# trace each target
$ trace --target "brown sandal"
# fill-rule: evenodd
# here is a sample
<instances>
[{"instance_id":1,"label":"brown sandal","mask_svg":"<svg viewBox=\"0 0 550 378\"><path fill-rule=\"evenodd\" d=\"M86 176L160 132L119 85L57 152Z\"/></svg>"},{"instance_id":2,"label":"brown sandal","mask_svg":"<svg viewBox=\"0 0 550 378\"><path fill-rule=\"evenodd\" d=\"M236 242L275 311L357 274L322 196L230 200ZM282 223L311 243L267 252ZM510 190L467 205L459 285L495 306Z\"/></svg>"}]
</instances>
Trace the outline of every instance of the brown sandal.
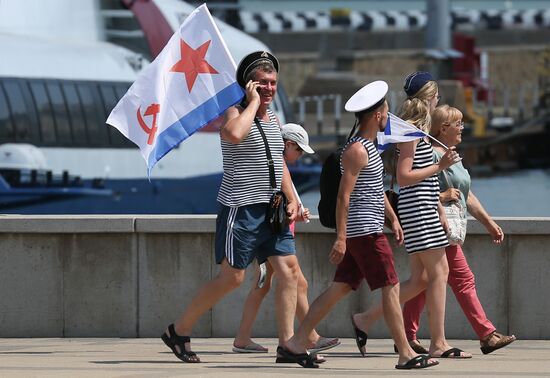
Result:
<instances>
[{"instance_id":1,"label":"brown sandal","mask_svg":"<svg viewBox=\"0 0 550 378\"><path fill-rule=\"evenodd\" d=\"M481 346L480 348L483 354L488 354L494 351L504 347L516 340L516 337L513 335L509 336L507 335L503 335L495 331L486 338L480 342ZM495 342L491 340L496 339Z\"/></svg>"}]
</instances>

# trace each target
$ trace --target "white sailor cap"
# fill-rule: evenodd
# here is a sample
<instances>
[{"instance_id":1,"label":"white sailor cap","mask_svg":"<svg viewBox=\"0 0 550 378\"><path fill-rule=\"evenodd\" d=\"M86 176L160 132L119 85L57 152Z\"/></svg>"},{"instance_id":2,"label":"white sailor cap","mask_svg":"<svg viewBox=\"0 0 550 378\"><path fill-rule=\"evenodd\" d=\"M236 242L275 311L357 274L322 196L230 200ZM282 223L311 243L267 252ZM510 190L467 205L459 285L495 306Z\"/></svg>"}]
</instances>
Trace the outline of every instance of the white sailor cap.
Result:
<instances>
[{"instance_id":1,"label":"white sailor cap","mask_svg":"<svg viewBox=\"0 0 550 378\"><path fill-rule=\"evenodd\" d=\"M345 110L349 112L355 113L373 110L380 106L385 101L385 97L388 91L388 84L384 81L379 80L369 83L357 91L345 104Z\"/></svg>"}]
</instances>

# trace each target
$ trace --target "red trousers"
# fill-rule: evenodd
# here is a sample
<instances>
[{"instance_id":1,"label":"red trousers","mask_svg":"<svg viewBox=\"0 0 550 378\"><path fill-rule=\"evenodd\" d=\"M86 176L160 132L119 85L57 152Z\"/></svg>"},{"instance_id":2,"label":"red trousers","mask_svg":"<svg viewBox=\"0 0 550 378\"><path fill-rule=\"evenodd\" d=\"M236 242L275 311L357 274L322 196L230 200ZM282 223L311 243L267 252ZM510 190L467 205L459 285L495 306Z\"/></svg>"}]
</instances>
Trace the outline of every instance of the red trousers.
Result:
<instances>
[{"instance_id":1,"label":"red trousers","mask_svg":"<svg viewBox=\"0 0 550 378\"><path fill-rule=\"evenodd\" d=\"M448 284L452 289L458 302L467 318L480 340L484 339L497 329L494 326L487 318L476 292L474 275L469 266L463 253L461 246L455 246L451 245L445 248L449 269ZM424 291L404 304L403 310L403 314L405 330L408 340L417 340L416 336L419 326L420 315L425 305L425 291Z\"/></svg>"}]
</instances>

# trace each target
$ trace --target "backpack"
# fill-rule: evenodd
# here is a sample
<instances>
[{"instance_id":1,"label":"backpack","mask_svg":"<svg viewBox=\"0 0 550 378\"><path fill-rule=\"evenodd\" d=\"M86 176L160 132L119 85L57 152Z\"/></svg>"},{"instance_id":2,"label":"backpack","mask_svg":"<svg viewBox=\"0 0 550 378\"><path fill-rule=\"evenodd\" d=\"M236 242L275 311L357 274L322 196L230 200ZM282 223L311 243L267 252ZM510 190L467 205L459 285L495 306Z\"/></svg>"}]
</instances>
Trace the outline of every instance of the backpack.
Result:
<instances>
[{"instance_id":1,"label":"backpack","mask_svg":"<svg viewBox=\"0 0 550 378\"><path fill-rule=\"evenodd\" d=\"M336 229L336 206L339 187L342 175L340 168L340 162L345 146L355 133L359 127L357 119L355 123L347 137L343 147L339 147L336 151L332 152L326 159L323 164L320 179L320 200L318 206L319 219L322 225L328 228Z\"/></svg>"},{"instance_id":2,"label":"backpack","mask_svg":"<svg viewBox=\"0 0 550 378\"><path fill-rule=\"evenodd\" d=\"M340 168L340 159L343 152L343 146L329 155L324 162L320 176L320 200L318 206L319 219L322 225L328 228L336 229L336 205L339 186L342 175Z\"/></svg>"}]
</instances>

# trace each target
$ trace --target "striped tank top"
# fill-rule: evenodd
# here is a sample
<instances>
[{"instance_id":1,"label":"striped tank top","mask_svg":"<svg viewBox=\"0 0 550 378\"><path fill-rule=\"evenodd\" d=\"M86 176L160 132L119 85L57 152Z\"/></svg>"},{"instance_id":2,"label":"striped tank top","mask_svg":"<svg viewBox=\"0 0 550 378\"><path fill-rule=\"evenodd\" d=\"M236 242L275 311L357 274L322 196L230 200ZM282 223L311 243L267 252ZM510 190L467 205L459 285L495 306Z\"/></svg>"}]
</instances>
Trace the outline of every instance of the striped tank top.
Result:
<instances>
[{"instance_id":1,"label":"striped tank top","mask_svg":"<svg viewBox=\"0 0 550 378\"><path fill-rule=\"evenodd\" d=\"M346 144L345 149L353 143L358 142L364 146L368 154L368 162L367 166L361 169L353 190L350 195L350 201L348 215L346 236L349 238L382 232L384 220L384 199L383 176L383 162L376 148L372 142L366 139L359 137L354 137ZM343 168L340 162L341 171L343 172Z\"/></svg>"},{"instance_id":2,"label":"striped tank top","mask_svg":"<svg viewBox=\"0 0 550 378\"><path fill-rule=\"evenodd\" d=\"M260 203L268 203L274 191L280 190L283 172L283 156L284 144L281 134L281 129L272 111L268 109L269 121L259 120L265 133L274 163L276 182L276 189L271 187L265 147L262 137L254 122L247 136L239 144L233 144L221 139L221 147L223 159L223 176L217 199L224 206L236 207Z\"/></svg>"}]
</instances>

